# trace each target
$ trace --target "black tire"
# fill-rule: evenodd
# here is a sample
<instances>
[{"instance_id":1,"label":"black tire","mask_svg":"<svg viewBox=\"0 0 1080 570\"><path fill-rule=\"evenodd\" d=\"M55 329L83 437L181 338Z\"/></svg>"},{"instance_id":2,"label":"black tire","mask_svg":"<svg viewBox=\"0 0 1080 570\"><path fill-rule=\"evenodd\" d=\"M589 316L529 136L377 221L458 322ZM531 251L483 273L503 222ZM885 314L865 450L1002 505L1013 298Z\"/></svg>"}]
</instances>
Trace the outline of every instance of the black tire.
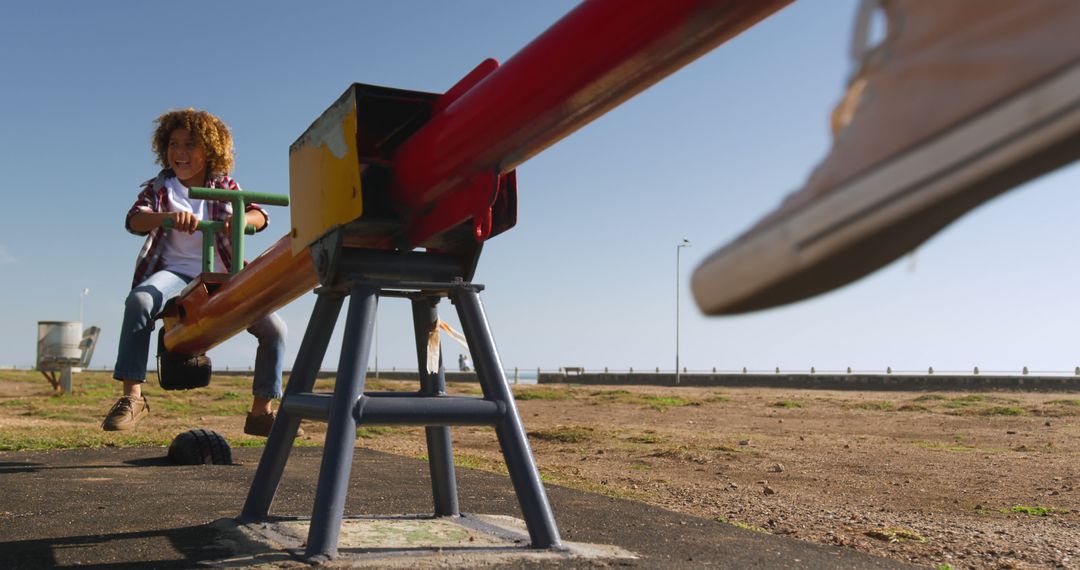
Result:
<instances>
[{"instance_id":1,"label":"black tire","mask_svg":"<svg viewBox=\"0 0 1080 570\"><path fill-rule=\"evenodd\" d=\"M172 442L168 451L168 458L176 464L185 465L200 465L204 464L227 465L232 463L231 450L226 440L219 434L211 430L201 429L195 429L179 434Z\"/></svg>"}]
</instances>

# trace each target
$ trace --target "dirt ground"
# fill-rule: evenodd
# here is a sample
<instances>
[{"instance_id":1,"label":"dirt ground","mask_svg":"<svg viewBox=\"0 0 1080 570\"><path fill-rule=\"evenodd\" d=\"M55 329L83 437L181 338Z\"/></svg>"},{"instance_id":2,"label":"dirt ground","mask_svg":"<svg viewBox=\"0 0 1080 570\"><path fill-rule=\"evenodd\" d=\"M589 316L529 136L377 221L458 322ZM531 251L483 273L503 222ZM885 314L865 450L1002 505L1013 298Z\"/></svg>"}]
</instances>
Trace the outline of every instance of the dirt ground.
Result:
<instances>
[{"instance_id":1,"label":"dirt ground","mask_svg":"<svg viewBox=\"0 0 1080 570\"><path fill-rule=\"evenodd\" d=\"M983 394L690 388L553 386L516 387L519 408L545 482L643 501L679 512L722 521L753 530L844 547L936 568L1080 568L1080 395L1004 392ZM44 414L17 404L49 387L41 380L42 387L28 382L0 383L0 431L40 433L45 427L93 430L100 416L81 421L70 414ZM459 427L453 429L455 461L460 467L504 471L493 429ZM358 446L414 457L426 454L421 428L360 427ZM153 444L155 433L173 433L192 419L164 411L146 420L146 440L95 440L88 445ZM197 425L217 430L237 446L256 443L241 435L242 418L234 415L200 415ZM324 425L305 422L304 444L321 444ZM150 402L166 410L173 395L150 392ZM478 394L476 385L451 385L451 393ZM413 389L412 383L389 383L402 389ZM574 516L557 510L556 518Z\"/></svg>"},{"instance_id":2,"label":"dirt ground","mask_svg":"<svg viewBox=\"0 0 1080 570\"><path fill-rule=\"evenodd\" d=\"M518 392L520 409L542 472L549 481L649 502L676 511L813 542L828 543L939 568L1080 568L1080 399L1077 394L995 394L802 391L755 389L539 387ZM498 460L491 429L455 429L455 452L480 464ZM423 453L417 439L378 437L364 443L374 448L408 454Z\"/></svg>"}]
</instances>

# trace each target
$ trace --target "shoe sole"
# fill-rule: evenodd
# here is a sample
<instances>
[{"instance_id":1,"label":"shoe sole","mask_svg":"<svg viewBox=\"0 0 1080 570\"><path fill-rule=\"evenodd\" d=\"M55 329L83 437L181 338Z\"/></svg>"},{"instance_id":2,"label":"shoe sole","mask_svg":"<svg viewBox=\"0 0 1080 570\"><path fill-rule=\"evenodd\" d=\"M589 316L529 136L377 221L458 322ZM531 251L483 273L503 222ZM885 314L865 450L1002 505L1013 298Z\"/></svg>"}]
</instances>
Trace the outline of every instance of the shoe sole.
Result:
<instances>
[{"instance_id":1,"label":"shoe sole","mask_svg":"<svg viewBox=\"0 0 1080 570\"><path fill-rule=\"evenodd\" d=\"M1074 63L1063 71L953 127L897 157L875 167L815 202L714 252L693 272L692 289L699 308L708 315L736 314L778 306L821 294L849 283L897 259L970 210L1012 188L1080 158L1080 63Z\"/></svg>"}]
</instances>

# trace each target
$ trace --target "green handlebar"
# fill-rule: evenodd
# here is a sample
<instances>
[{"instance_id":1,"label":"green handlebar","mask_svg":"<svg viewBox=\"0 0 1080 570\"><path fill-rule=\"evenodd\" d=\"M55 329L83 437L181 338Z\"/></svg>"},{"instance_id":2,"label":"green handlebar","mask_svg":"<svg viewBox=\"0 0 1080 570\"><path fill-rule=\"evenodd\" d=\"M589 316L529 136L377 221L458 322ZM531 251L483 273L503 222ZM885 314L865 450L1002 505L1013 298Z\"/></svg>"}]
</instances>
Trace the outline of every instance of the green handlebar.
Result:
<instances>
[{"instance_id":1,"label":"green handlebar","mask_svg":"<svg viewBox=\"0 0 1080 570\"><path fill-rule=\"evenodd\" d=\"M214 263L214 244L213 235L224 230L224 222L218 221L199 221L196 229L202 233L202 272L212 272ZM163 220L162 227L168 229L173 228L175 224L174 219L170 217ZM256 233L255 225L247 224L244 229L244 233L250 235Z\"/></svg>"},{"instance_id":2,"label":"green handlebar","mask_svg":"<svg viewBox=\"0 0 1080 570\"><path fill-rule=\"evenodd\" d=\"M218 221L204 221L198 221L197 230L204 233L216 233L224 229L224 222ZM256 233L256 226L247 223L244 233L248 235L252 235ZM161 226L170 229L174 226L174 220L171 218L166 218Z\"/></svg>"},{"instance_id":3,"label":"green handlebar","mask_svg":"<svg viewBox=\"0 0 1080 570\"><path fill-rule=\"evenodd\" d=\"M225 201L231 203L234 214L238 213L242 215L246 210L246 205L252 203L259 203L268 205L289 206L289 196L283 195L255 192L239 191L227 189L216 189L197 187L191 187L189 191L189 197L195 199ZM235 274L244 267L244 233L253 233L235 224L231 229L230 239L233 249L233 262L230 274ZM204 232L204 269L207 265L207 236L212 234ZM212 256L212 245L209 251ZM212 267L212 257L209 267Z\"/></svg>"},{"instance_id":4,"label":"green handlebar","mask_svg":"<svg viewBox=\"0 0 1080 570\"><path fill-rule=\"evenodd\" d=\"M255 203L278 206L289 206L289 196L285 195L246 191L238 192L234 190L224 189L216 189L197 187L193 187L189 189L189 196L195 199L227 201L232 202L237 200L246 203Z\"/></svg>"}]
</instances>

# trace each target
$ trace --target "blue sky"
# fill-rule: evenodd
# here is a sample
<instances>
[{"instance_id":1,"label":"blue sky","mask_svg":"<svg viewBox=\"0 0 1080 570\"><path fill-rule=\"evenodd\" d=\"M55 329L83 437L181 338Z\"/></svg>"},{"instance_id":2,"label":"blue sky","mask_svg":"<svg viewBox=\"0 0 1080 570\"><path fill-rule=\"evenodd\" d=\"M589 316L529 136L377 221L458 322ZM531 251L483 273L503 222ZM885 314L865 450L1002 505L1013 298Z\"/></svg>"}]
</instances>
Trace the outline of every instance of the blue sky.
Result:
<instances>
[{"instance_id":1,"label":"blue sky","mask_svg":"<svg viewBox=\"0 0 1080 570\"><path fill-rule=\"evenodd\" d=\"M488 286L482 298L506 367L673 368L675 351L676 246L685 237L694 245L681 251L681 363L691 369L808 369L921 370L1071 370L1079 363L1075 292L1079 170L1071 166L1011 192L971 213L906 257L853 285L790 307L730 318L701 317L688 294L689 275L702 258L765 214L802 181L828 148L827 118L851 69L846 57L855 1L801 0L520 166L519 225L486 245L475 280ZM288 147L353 81L442 92L487 56L505 61L574 5L566 1L356 2L65 2L45 0L0 3L0 159L5 207L0 208L0 365L28 365L34 361L36 321L78 319L81 290L86 287L85 322L103 328L94 366L113 364L124 299L141 239L124 232L121 222L142 181L157 173L148 144L153 119L167 109L191 106L212 111L233 128L237 151L236 179L249 190L285 193L288 189ZM415 368L409 308L400 300L386 299L379 315L379 367ZM243 333L210 352L217 366L246 367L253 361L254 341ZM289 363L295 354L314 299L310 294L280 311L290 326ZM269 229L249 242L249 252L262 251L287 231L288 209L275 208ZM340 330L323 364L336 367ZM461 351L447 339L448 364ZM451 305L441 312L457 328Z\"/></svg>"}]
</instances>

